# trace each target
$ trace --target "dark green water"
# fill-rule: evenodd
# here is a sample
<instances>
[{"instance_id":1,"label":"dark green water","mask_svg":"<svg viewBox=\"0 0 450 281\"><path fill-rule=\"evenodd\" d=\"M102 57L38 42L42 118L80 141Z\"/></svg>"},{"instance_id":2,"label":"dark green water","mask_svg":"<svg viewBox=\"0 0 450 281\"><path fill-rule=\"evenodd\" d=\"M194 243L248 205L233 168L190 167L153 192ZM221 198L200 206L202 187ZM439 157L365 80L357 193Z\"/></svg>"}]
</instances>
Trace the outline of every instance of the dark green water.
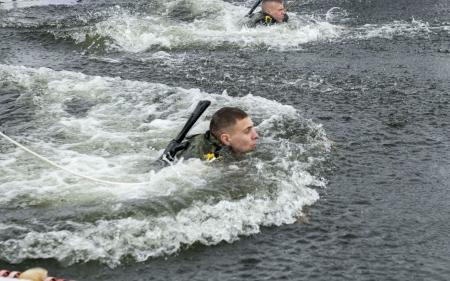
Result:
<instances>
[{"instance_id":1,"label":"dark green water","mask_svg":"<svg viewBox=\"0 0 450 281\"><path fill-rule=\"evenodd\" d=\"M308 1L291 4L291 23L285 27L256 30L241 29L235 22L252 3L211 1L85 1L63 5L30 6L34 1L0 4L0 129L74 170L119 181L151 181L151 185L119 190L87 183L58 172L1 141L0 202L0 268L23 270L32 266L46 267L52 275L81 280L444 280L450 279L449 170L450 8L448 1ZM213 168L194 161L151 177L147 165L182 124L192 102L202 98L211 98L216 108L226 104L240 105L250 112L262 135L260 150L235 166Z\"/></svg>"}]
</instances>

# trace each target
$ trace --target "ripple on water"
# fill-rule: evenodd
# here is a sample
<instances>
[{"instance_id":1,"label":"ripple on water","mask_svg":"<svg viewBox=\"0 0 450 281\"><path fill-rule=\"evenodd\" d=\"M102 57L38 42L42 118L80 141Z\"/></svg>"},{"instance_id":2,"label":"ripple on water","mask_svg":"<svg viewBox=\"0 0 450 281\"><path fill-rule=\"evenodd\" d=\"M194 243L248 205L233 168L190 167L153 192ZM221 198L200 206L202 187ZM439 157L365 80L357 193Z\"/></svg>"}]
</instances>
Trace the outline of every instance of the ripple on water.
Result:
<instances>
[{"instance_id":1,"label":"ripple on water","mask_svg":"<svg viewBox=\"0 0 450 281\"><path fill-rule=\"evenodd\" d=\"M84 181L50 167L13 148L7 149L0 159L2 168L0 189L3 194L0 203L6 214L0 222L4 237L0 245L3 260L16 263L26 259L53 258L65 263L96 261L116 266L128 257L141 262L151 257L173 254L195 243L214 245L223 241L232 242L244 236L261 232L259 227L292 223L302 214L303 206L314 204L319 198L316 188L325 186L326 181L308 172L308 167L320 165L330 149L330 144L321 126L303 118L294 108L258 96L231 97L227 95L208 94L195 89L174 88L165 85L86 75L68 71L58 72L43 68L37 69L0 65L0 75L3 81L24 89L17 92L19 100L28 92L33 93L27 101L34 116L26 133L14 133L15 138L69 169L94 177L118 181L143 182L135 185L112 187ZM157 170L148 164L157 158L168 141L183 124L196 102L203 99L213 100L206 117L220 106L229 105L239 106L248 112L264 135L258 151L232 165L226 163L208 164L195 159L180 162L176 165ZM203 118L192 132L199 132L207 129L207 121ZM11 219L22 223L11 224ZM15 132L13 125L8 131ZM28 220L32 213L35 219Z\"/></svg>"}]
</instances>

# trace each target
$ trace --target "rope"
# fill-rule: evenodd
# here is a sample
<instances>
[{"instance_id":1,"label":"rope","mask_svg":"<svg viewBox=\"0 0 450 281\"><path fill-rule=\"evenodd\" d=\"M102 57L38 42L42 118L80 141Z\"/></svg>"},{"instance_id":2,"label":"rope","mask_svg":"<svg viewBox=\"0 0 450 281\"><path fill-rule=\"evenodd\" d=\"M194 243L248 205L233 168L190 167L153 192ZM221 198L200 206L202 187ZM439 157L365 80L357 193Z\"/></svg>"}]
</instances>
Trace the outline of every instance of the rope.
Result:
<instances>
[{"instance_id":1,"label":"rope","mask_svg":"<svg viewBox=\"0 0 450 281\"><path fill-rule=\"evenodd\" d=\"M114 185L136 185L145 184L143 183L119 182L117 182L99 179L83 175L72 171L46 158L31 150L19 143L4 134L0 131L0 136L7 140L18 147L50 165L54 167L62 170L68 173L78 177L81 178L94 182L98 183Z\"/></svg>"}]
</instances>

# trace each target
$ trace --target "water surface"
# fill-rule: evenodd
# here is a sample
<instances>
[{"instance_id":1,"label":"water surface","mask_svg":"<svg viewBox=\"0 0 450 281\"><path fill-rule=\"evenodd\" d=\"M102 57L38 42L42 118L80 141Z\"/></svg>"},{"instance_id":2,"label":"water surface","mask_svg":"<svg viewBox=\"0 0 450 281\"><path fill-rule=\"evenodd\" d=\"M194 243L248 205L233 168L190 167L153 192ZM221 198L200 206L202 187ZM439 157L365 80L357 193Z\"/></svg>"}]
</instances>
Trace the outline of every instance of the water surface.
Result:
<instances>
[{"instance_id":1,"label":"water surface","mask_svg":"<svg viewBox=\"0 0 450 281\"><path fill-rule=\"evenodd\" d=\"M2 140L0 144L0 211L0 267L22 270L35 264L48 268L53 275L82 280L187 280L283 280L448 280L449 246L448 238L449 162L449 95L450 4L445 1L311 1L290 4L290 24L267 28L245 29L238 22L251 6L251 2L185 1L94 1L46 3L39 1L7 2L0 5L1 130L58 163L83 174L108 180L138 184L111 186L89 182L56 170ZM240 106L251 114L262 137L258 151L238 163L202 163L194 159L160 170L154 170L150 164L183 124L197 100L209 99L214 103L193 132L205 131L211 114L223 105Z\"/></svg>"}]
</instances>

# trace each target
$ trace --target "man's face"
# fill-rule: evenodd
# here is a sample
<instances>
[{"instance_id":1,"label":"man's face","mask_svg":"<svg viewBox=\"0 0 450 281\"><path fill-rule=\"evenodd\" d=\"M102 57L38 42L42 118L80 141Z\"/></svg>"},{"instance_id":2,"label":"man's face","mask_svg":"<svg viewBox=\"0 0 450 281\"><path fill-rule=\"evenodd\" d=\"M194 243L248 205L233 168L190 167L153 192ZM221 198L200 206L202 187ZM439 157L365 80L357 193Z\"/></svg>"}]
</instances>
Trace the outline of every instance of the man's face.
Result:
<instances>
[{"instance_id":1,"label":"man's face","mask_svg":"<svg viewBox=\"0 0 450 281\"><path fill-rule=\"evenodd\" d=\"M283 22L286 12L286 11L283 4L282 3L272 2L268 2L264 7L264 11L268 14L272 16L276 21L280 23Z\"/></svg>"},{"instance_id":2,"label":"man's face","mask_svg":"<svg viewBox=\"0 0 450 281\"><path fill-rule=\"evenodd\" d=\"M259 137L253 125L252 120L248 117L237 121L235 125L228 129L222 134L220 138L223 143L231 148L234 152L243 153L253 151L256 147L256 142Z\"/></svg>"}]
</instances>

